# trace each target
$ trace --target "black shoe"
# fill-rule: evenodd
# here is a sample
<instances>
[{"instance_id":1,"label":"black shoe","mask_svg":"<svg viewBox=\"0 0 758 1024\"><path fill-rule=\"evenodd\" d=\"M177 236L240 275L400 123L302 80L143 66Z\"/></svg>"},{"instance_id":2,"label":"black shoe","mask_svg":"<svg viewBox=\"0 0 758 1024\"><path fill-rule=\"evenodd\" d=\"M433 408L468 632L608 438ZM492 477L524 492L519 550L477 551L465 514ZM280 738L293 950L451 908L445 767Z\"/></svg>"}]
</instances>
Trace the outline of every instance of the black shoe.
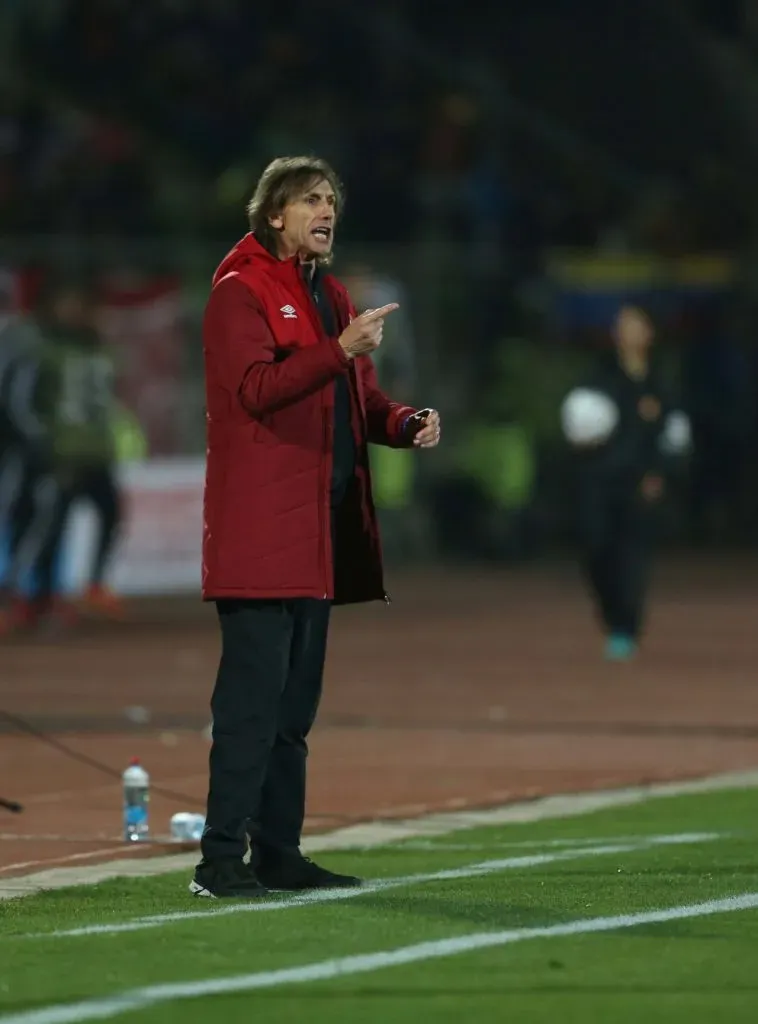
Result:
<instances>
[{"instance_id":1,"label":"black shoe","mask_svg":"<svg viewBox=\"0 0 758 1024\"><path fill-rule=\"evenodd\" d=\"M268 858L256 867L257 876L269 891L299 891L321 889L361 887L363 881L357 877L335 873L321 867L309 859L300 855L286 855L274 860Z\"/></svg>"},{"instance_id":2,"label":"black shoe","mask_svg":"<svg viewBox=\"0 0 758 1024\"><path fill-rule=\"evenodd\" d=\"M212 898L227 898L248 899L264 897L269 892L258 879L254 870L247 864L241 861L227 859L200 863L188 888L193 895Z\"/></svg>"}]
</instances>

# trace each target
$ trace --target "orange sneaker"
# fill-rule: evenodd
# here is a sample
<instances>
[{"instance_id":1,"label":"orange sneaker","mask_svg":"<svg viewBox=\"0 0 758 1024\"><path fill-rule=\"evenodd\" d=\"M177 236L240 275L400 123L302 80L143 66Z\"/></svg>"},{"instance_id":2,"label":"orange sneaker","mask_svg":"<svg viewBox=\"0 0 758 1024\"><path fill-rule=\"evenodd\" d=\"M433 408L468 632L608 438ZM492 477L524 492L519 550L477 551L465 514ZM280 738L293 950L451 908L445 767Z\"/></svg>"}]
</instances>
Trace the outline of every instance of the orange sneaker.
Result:
<instances>
[{"instance_id":1,"label":"orange sneaker","mask_svg":"<svg viewBox=\"0 0 758 1024\"><path fill-rule=\"evenodd\" d=\"M122 620L125 616L125 609L122 599L102 585L94 584L89 587L85 593L82 602L84 610L93 615L110 619Z\"/></svg>"}]
</instances>

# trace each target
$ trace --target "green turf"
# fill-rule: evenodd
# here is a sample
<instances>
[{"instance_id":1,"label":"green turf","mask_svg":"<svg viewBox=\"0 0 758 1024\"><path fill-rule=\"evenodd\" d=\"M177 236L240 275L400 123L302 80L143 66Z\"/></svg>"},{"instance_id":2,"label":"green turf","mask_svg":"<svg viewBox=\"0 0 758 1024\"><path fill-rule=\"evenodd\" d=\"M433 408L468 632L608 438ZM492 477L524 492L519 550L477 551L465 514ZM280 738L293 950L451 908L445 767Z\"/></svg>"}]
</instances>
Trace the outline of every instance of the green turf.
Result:
<instances>
[{"instance_id":1,"label":"green turf","mask_svg":"<svg viewBox=\"0 0 758 1024\"><path fill-rule=\"evenodd\" d=\"M758 795L753 791L738 791L665 800L570 819L456 832L410 844L320 857L329 866L359 871L367 878L391 878L540 853L565 857L557 862L467 878L407 885L341 902L222 916L186 895L187 874L138 881L125 880L0 904L0 1015L27 1008L105 995L142 985L270 970L478 932L528 927L689 904L758 890ZM753 966L758 945L758 911L747 911L599 935L539 939L480 952L331 981L164 1005L123 1018L145 1021L204 1020L221 1013L242 1021L252 1010L264 1021L287 1021L307 1013L311 1021L410 1021L425 1013L438 1021L673 1021L758 1021L758 973ZM717 841L594 856L582 847L543 846L549 841L586 839L594 843L679 832L719 832ZM135 932L62 939L25 935L93 924L107 924L182 910L207 911L202 917Z\"/></svg>"},{"instance_id":2,"label":"green turf","mask_svg":"<svg viewBox=\"0 0 758 1024\"><path fill-rule=\"evenodd\" d=\"M168 1004L125 1018L142 1024L182 1020L191 1024L206 1022L215 1015L239 1022L253 1012L260 1020L277 1024L301 1018L306 1011L310 1020L341 1024L365 1021L374 1024L418 1024L419 1018L445 1024L515 1021L544 1024L754 1024L758 1010L758 982L755 978L755 950L758 946L758 914L727 916L674 925L637 929L634 933L534 942L430 963L299 988L279 989Z\"/></svg>"}]
</instances>

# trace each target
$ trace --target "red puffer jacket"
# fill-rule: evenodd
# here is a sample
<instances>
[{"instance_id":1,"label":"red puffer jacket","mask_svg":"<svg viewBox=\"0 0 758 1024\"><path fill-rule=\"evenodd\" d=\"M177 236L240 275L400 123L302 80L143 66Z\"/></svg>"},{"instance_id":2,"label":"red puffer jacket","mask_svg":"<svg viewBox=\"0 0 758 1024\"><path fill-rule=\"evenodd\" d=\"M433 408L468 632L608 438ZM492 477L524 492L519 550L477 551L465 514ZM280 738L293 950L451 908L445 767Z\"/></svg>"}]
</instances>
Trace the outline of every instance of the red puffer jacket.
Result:
<instances>
[{"instance_id":1,"label":"red puffer jacket","mask_svg":"<svg viewBox=\"0 0 758 1024\"><path fill-rule=\"evenodd\" d=\"M416 410L390 401L378 386L373 364L368 356L347 360L336 338L325 337L317 310L294 260L278 261L251 236L247 234L216 270L204 320L207 427L207 464L204 509L202 598L331 598L339 604L385 598L381 553L369 474L367 442L403 448L402 424ZM334 379L341 373L350 377L357 457L356 476L337 514L334 558L330 525ZM334 308L340 333L355 314L345 288L329 275L323 284Z\"/></svg>"}]
</instances>

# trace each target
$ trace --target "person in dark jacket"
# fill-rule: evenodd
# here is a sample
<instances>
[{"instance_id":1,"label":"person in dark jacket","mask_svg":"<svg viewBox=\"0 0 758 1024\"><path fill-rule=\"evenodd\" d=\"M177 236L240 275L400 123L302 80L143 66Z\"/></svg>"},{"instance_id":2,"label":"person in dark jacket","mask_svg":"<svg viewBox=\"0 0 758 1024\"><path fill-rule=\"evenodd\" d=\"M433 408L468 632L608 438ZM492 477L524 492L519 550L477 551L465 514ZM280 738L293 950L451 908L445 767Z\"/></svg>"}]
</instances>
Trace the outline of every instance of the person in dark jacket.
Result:
<instances>
[{"instance_id":1,"label":"person in dark jacket","mask_svg":"<svg viewBox=\"0 0 758 1024\"><path fill-rule=\"evenodd\" d=\"M13 525L20 515L23 502L24 484L35 456L36 445L43 428L30 407L33 378L33 366L42 342L32 323L16 311L10 290L0 274L0 537L6 556L0 583L0 636L9 613L5 605L12 601L11 571L14 559L13 538Z\"/></svg>"},{"instance_id":2,"label":"person in dark jacket","mask_svg":"<svg viewBox=\"0 0 758 1024\"><path fill-rule=\"evenodd\" d=\"M642 634L656 512L665 490L666 455L663 440L666 423L672 409L651 357L654 334L653 320L647 311L636 304L623 305L614 322L614 352L601 360L587 387L612 399L618 412L618 422L607 441L577 450L578 520L583 566L606 636L606 656L613 660L626 660L635 654Z\"/></svg>"},{"instance_id":3,"label":"person in dark jacket","mask_svg":"<svg viewBox=\"0 0 758 1024\"><path fill-rule=\"evenodd\" d=\"M370 355L381 343L383 319L396 308L393 303L357 316L344 287L327 271L342 200L339 182L328 164L313 158L276 159L262 175L248 209L251 229L216 270L203 323L208 437L203 542L202 598L216 603L221 628L222 654L211 705L213 725L208 804L200 860L189 890L198 896L255 897L269 890L297 890L358 884L358 879L332 873L301 856L300 845L305 805L307 738L319 705L331 604L385 599L380 543L371 489L367 444L427 448L437 445L441 433L438 413L393 402L380 390ZM250 841L251 862L243 861Z\"/></svg>"},{"instance_id":4,"label":"person in dark jacket","mask_svg":"<svg viewBox=\"0 0 758 1024\"><path fill-rule=\"evenodd\" d=\"M73 604L60 598L56 570L63 536L72 502L87 497L99 512L100 528L90 586L86 594L86 606L111 611L116 604L102 584L120 520L118 493L114 475L115 445L111 427L114 369L112 360L93 325L92 298L88 289L75 282L53 280L45 286L37 316L42 343L17 365L14 380L16 418L28 422L28 463L11 529L9 583L15 592L12 606L0 622L0 635L31 625L68 626L77 618ZM34 583L31 596L22 592L20 584L28 576Z\"/></svg>"}]
</instances>

